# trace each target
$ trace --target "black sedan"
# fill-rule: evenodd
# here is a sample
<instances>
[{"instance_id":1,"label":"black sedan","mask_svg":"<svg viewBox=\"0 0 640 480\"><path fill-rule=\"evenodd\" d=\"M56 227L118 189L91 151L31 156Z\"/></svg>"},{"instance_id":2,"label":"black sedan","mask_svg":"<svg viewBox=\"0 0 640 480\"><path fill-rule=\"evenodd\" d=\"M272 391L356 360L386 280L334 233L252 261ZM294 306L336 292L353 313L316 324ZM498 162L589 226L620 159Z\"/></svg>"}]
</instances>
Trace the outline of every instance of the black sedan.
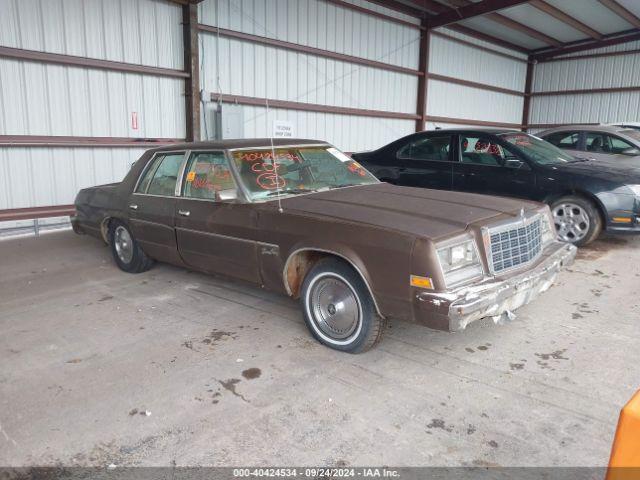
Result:
<instances>
[{"instance_id":1,"label":"black sedan","mask_svg":"<svg viewBox=\"0 0 640 480\"><path fill-rule=\"evenodd\" d=\"M581 246L590 243L604 230L611 232L640 232L640 169L573 157L547 142L529 134L511 130L481 129L443 129L409 135L374 151L353 154L353 158L369 170L381 180L398 185L469 192L516 197L544 202L550 205L560 239Z\"/></svg>"}]
</instances>

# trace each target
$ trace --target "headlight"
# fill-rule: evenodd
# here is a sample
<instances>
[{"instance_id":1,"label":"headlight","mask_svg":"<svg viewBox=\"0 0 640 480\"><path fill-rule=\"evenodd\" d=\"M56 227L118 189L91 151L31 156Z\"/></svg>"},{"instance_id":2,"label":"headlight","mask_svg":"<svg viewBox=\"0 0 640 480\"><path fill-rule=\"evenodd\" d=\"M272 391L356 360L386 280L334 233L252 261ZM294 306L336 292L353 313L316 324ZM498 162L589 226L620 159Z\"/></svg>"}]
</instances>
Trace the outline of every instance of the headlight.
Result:
<instances>
[{"instance_id":1,"label":"headlight","mask_svg":"<svg viewBox=\"0 0 640 480\"><path fill-rule=\"evenodd\" d=\"M557 239L557 233L554 219L549 206L545 205L540 211L541 217L542 240L542 244L546 245Z\"/></svg>"},{"instance_id":2,"label":"headlight","mask_svg":"<svg viewBox=\"0 0 640 480\"><path fill-rule=\"evenodd\" d=\"M632 191L635 195L640 197L640 185L627 185L628 188L632 190Z\"/></svg>"},{"instance_id":3,"label":"headlight","mask_svg":"<svg viewBox=\"0 0 640 480\"><path fill-rule=\"evenodd\" d=\"M475 242L472 238L466 237L460 237L445 243L437 248L437 252L440 264L444 275L446 286L450 287L478 277L484 273L479 259Z\"/></svg>"}]
</instances>

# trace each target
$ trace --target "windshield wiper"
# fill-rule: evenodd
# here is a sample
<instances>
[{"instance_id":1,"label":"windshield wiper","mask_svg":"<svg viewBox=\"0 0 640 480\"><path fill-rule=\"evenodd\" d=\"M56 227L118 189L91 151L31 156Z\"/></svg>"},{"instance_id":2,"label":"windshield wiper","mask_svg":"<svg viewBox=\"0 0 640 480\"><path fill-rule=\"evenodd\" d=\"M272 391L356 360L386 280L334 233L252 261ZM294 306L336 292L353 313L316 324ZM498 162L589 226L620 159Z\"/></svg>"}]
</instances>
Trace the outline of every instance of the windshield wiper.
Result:
<instances>
[{"instance_id":1,"label":"windshield wiper","mask_svg":"<svg viewBox=\"0 0 640 480\"><path fill-rule=\"evenodd\" d=\"M329 186L331 189L338 188L349 187L362 185L363 184L355 183L346 183L344 184L333 184Z\"/></svg>"},{"instance_id":2,"label":"windshield wiper","mask_svg":"<svg viewBox=\"0 0 640 480\"><path fill-rule=\"evenodd\" d=\"M297 194L312 193L318 191L313 189L296 188L294 189L285 189L287 190L282 189L278 191L273 191L267 194L267 196L282 195L293 194Z\"/></svg>"}]
</instances>

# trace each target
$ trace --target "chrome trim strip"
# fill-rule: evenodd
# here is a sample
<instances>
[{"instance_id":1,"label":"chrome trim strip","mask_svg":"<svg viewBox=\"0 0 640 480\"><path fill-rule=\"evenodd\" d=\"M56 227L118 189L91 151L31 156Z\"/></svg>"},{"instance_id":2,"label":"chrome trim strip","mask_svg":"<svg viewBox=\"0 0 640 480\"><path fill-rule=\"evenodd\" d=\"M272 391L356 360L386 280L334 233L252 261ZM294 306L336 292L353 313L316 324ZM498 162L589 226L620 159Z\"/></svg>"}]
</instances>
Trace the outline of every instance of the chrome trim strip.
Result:
<instances>
[{"instance_id":1,"label":"chrome trim strip","mask_svg":"<svg viewBox=\"0 0 640 480\"><path fill-rule=\"evenodd\" d=\"M293 296L287 279L287 271L291 260L297 253L305 251L320 252L332 254L344 259L347 263L355 269L365 284L374 304L376 311L379 316L384 317L379 308L377 301L369 284L360 269L349 259L345 256L337 252L325 249L308 247L310 248L301 248L292 252L285 263L282 276L285 289L288 295Z\"/></svg>"},{"instance_id":2,"label":"chrome trim strip","mask_svg":"<svg viewBox=\"0 0 640 480\"><path fill-rule=\"evenodd\" d=\"M173 230L173 227L163 223L155 222L150 221L137 218L130 218L129 221L133 223L140 223L157 226L163 227L167 229ZM154 242L149 242L152 243Z\"/></svg>"},{"instance_id":3,"label":"chrome trim strip","mask_svg":"<svg viewBox=\"0 0 640 480\"><path fill-rule=\"evenodd\" d=\"M177 176L176 183L174 191L174 197L180 197L182 193L183 179L187 163L189 162L191 151L187 149L184 154L184 157Z\"/></svg>"},{"instance_id":4,"label":"chrome trim strip","mask_svg":"<svg viewBox=\"0 0 640 480\"><path fill-rule=\"evenodd\" d=\"M279 248L279 245L267 243L254 240L237 237L221 234L199 230L192 229L183 227L175 227L175 229L192 233L200 234L208 236L230 240L243 242L248 243L253 243L259 245Z\"/></svg>"}]
</instances>

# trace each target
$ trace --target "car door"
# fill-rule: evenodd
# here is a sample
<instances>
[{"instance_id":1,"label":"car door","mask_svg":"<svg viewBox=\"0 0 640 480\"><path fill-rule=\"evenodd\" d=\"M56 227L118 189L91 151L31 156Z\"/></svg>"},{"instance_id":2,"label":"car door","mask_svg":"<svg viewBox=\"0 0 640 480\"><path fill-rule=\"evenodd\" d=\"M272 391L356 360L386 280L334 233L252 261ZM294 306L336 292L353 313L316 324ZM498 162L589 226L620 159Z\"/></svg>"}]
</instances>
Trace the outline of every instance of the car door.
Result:
<instances>
[{"instance_id":1,"label":"car door","mask_svg":"<svg viewBox=\"0 0 640 480\"><path fill-rule=\"evenodd\" d=\"M543 139L548 142L565 151L569 154L576 157L584 157L584 132L576 131L561 131L546 135Z\"/></svg>"},{"instance_id":2,"label":"car door","mask_svg":"<svg viewBox=\"0 0 640 480\"><path fill-rule=\"evenodd\" d=\"M637 148L627 141L617 136L608 134L601 132L585 132L585 141L588 158L592 158L598 160L605 160L612 161L629 158L624 152L637 151Z\"/></svg>"},{"instance_id":3,"label":"car door","mask_svg":"<svg viewBox=\"0 0 640 480\"><path fill-rule=\"evenodd\" d=\"M475 136L458 136L458 161L454 163L453 176L453 189L467 192L524 198L536 198L536 186L535 175L525 159L521 158L503 142L492 136L483 136L475 133Z\"/></svg>"},{"instance_id":4,"label":"car door","mask_svg":"<svg viewBox=\"0 0 640 480\"><path fill-rule=\"evenodd\" d=\"M176 204L176 189L177 181L185 159L185 152L159 152L149 161L129 199L128 207L130 227L134 236L149 257L170 263L181 264L181 260L178 254L174 228L174 215Z\"/></svg>"},{"instance_id":5,"label":"car door","mask_svg":"<svg viewBox=\"0 0 640 480\"><path fill-rule=\"evenodd\" d=\"M451 149L453 135L442 133L434 133L427 136L415 138L398 150L397 154L397 162L399 166L397 184L407 186L450 190L453 166Z\"/></svg>"},{"instance_id":6,"label":"car door","mask_svg":"<svg viewBox=\"0 0 640 480\"><path fill-rule=\"evenodd\" d=\"M195 151L190 153L186 166L180 197L177 201L175 227L178 249L185 264L197 270L220 274L256 283L260 283L256 235L257 216L252 204L237 202L239 192L227 159L223 151Z\"/></svg>"}]
</instances>

